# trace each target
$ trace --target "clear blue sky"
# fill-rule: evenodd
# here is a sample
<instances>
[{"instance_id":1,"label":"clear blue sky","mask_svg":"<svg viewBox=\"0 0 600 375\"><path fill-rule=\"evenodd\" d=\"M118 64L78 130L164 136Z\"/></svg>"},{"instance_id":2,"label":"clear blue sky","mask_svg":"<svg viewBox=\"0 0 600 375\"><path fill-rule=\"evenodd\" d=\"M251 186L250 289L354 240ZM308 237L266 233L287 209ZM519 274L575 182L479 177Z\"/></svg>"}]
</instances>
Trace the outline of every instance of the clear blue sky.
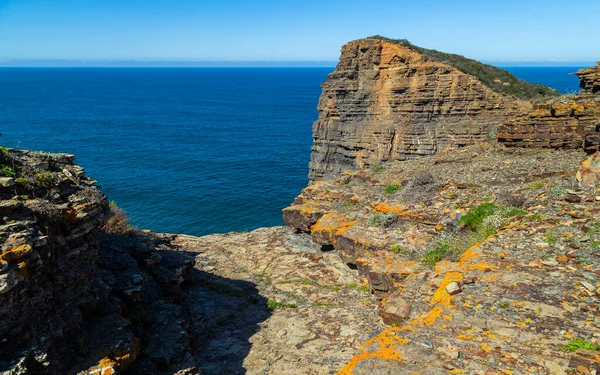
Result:
<instances>
[{"instance_id":1,"label":"clear blue sky","mask_svg":"<svg viewBox=\"0 0 600 375\"><path fill-rule=\"evenodd\" d=\"M291 60L337 60L341 45L353 39L379 34L393 38L406 38L416 45L460 54L485 61L561 61L566 62L600 60L600 1L512 0L493 1L439 0L417 1L389 0L306 0L300 1L272 0L0 0L0 59L30 59L241 60L245 61L260 60L282 61Z\"/></svg>"}]
</instances>

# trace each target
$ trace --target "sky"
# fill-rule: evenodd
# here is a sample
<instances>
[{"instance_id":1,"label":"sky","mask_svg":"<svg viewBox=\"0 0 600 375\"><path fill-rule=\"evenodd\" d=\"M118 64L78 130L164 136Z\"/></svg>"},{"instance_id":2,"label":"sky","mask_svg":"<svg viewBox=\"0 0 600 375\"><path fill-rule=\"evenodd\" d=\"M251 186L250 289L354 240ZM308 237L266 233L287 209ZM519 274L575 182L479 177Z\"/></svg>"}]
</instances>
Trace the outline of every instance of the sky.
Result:
<instances>
[{"instance_id":1,"label":"sky","mask_svg":"<svg viewBox=\"0 0 600 375\"><path fill-rule=\"evenodd\" d=\"M0 0L0 60L56 59L63 60L271 61L337 61L342 45L352 40L378 34L392 38L405 39L419 46L460 54L486 62L570 64L600 61L600 21L600 1L510 0L495 1L437 0L420 1L316 0L290 1L280 0Z\"/></svg>"}]
</instances>

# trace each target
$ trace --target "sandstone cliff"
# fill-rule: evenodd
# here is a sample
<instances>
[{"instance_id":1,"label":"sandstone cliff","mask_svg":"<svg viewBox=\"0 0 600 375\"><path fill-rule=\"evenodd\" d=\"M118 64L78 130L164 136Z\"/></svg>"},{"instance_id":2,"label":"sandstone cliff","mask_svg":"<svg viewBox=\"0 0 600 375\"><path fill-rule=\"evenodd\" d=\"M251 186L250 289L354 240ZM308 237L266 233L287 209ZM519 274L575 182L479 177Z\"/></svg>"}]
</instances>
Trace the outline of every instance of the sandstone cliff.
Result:
<instances>
[{"instance_id":1,"label":"sandstone cliff","mask_svg":"<svg viewBox=\"0 0 600 375\"><path fill-rule=\"evenodd\" d=\"M498 140L508 146L547 148L582 148L589 152L599 151L600 147L600 65L587 69L583 69L576 73L580 78L580 85L583 89L580 93L565 96L535 105L533 111L502 124L499 128L497 134Z\"/></svg>"},{"instance_id":2,"label":"sandstone cliff","mask_svg":"<svg viewBox=\"0 0 600 375\"><path fill-rule=\"evenodd\" d=\"M455 55L449 55L412 46L408 43L380 38L367 38L354 41L343 46L339 63L323 85L323 91L318 104L319 117L313 126L313 141L309 177L312 181L334 176L347 169L361 168L388 160L404 160L421 155L429 155L447 148L463 146L494 137L494 132L500 123L531 109L531 102L508 94L510 88L521 96L550 95L556 93L544 87L525 84L504 71ZM472 74L468 74L452 65L471 67ZM460 62L455 64L439 62L443 59ZM482 73L482 79L474 76L476 72ZM481 82L485 78L489 85Z\"/></svg>"}]
</instances>

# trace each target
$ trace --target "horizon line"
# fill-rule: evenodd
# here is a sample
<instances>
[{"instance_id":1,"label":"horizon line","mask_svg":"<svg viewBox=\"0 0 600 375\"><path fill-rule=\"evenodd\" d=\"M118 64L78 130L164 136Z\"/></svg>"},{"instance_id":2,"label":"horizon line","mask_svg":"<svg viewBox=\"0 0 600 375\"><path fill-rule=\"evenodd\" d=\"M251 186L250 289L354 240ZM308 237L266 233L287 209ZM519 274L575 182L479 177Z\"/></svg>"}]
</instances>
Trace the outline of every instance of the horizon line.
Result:
<instances>
[{"instance_id":1,"label":"horizon line","mask_svg":"<svg viewBox=\"0 0 600 375\"><path fill-rule=\"evenodd\" d=\"M41 68L96 67L116 68L121 67L191 67L265 67L336 67L338 60L204 60L130 59L24 59L0 58L0 68L16 68L37 67ZM598 63L592 61L578 60L568 61L546 60L483 60L480 62L498 67L571 67L594 66Z\"/></svg>"}]
</instances>

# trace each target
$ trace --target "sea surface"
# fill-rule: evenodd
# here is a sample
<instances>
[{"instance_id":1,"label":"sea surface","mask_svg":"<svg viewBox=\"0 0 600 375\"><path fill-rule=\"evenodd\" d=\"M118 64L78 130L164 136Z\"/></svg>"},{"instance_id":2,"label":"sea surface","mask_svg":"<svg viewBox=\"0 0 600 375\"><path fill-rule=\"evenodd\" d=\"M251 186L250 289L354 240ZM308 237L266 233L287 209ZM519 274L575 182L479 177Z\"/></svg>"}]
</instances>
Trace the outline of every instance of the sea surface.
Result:
<instances>
[{"instance_id":1,"label":"sea surface","mask_svg":"<svg viewBox=\"0 0 600 375\"><path fill-rule=\"evenodd\" d=\"M95 179L108 197L127 211L135 226L154 231L198 235L246 230L282 224L281 212L306 185L312 139L311 126L317 115L316 109L321 85L333 68L0 68L0 144L9 147L75 154L77 163L85 167L87 174ZM579 91L577 77L569 74L580 67L508 67L509 71L523 79L553 87L563 93Z\"/></svg>"}]
</instances>

